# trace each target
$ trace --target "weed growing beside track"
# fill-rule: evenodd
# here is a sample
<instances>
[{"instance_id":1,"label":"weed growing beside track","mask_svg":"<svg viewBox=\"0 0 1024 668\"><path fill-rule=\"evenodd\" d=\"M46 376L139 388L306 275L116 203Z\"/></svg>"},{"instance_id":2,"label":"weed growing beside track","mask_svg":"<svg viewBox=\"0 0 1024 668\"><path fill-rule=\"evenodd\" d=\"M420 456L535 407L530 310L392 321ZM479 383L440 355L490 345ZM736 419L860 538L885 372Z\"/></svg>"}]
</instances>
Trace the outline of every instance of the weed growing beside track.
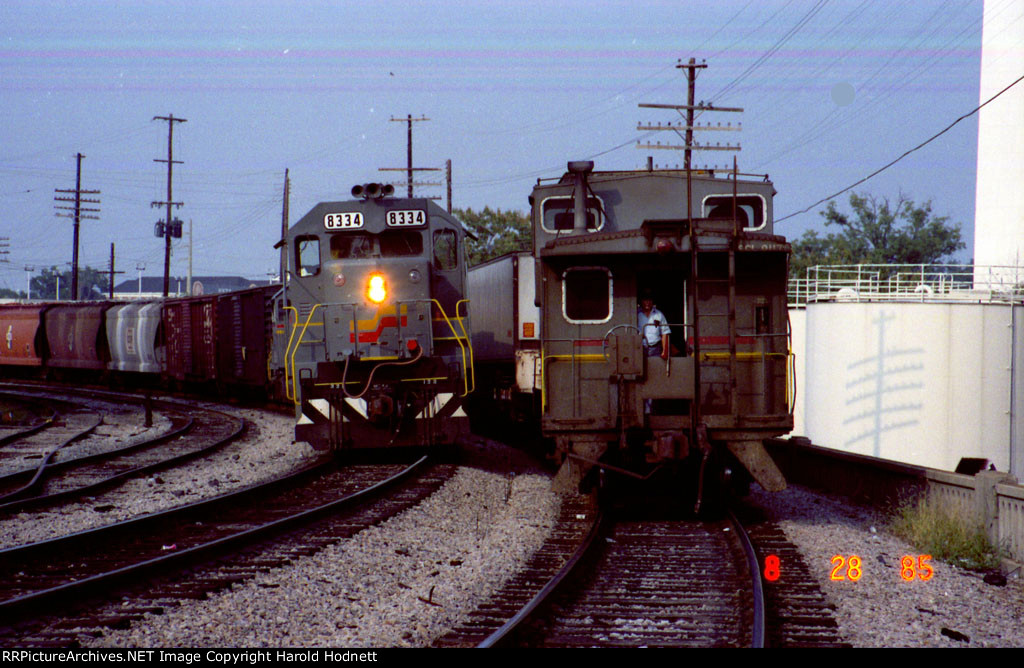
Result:
<instances>
[{"instance_id":1,"label":"weed growing beside track","mask_svg":"<svg viewBox=\"0 0 1024 668\"><path fill-rule=\"evenodd\" d=\"M903 504L896 511L891 523L892 531L935 559L945 561L972 570L988 570L998 567L1000 557L999 550L988 540L983 527L970 518L969 514L951 507L932 497L927 496Z\"/></svg>"}]
</instances>

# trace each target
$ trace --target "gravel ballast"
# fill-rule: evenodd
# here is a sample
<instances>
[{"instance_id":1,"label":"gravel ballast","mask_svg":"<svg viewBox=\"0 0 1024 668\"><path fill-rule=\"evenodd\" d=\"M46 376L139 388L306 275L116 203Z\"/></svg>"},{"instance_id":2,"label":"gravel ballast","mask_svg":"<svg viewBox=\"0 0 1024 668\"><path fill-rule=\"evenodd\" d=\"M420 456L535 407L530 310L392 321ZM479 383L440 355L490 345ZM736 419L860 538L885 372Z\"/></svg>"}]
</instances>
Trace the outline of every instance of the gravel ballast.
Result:
<instances>
[{"instance_id":1,"label":"gravel ballast","mask_svg":"<svg viewBox=\"0 0 1024 668\"><path fill-rule=\"evenodd\" d=\"M933 560L934 575L928 580L904 581L900 574L900 558L908 555L916 558L921 552L886 530L887 518L870 509L855 506L838 497L832 497L795 486L781 493L754 492L751 500L768 511L796 546L828 599L836 606L835 616L845 641L857 647L1024 647L1024 580L1011 576L1006 587L985 584L982 574ZM847 564L837 575L845 573L851 554L860 557L863 571L859 580L831 580L836 554L843 556Z\"/></svg>"},{"instance_id":2,"label":"gravel ballast","mask_svg":"<svg viewBox=\"0 0 1024 668\"><path fill-rule=\"evenodd\" d=\"M93 642L95 646L136 647L406 647L425 646L464 618L515 573L544 541L555 521L558 505L547 476L528 474L515 477L463 467L439 491L413 509L307 557L200 602L167 611L164 615L151 615L127 631L111 632Z\"/></svg>"}]
</instances>

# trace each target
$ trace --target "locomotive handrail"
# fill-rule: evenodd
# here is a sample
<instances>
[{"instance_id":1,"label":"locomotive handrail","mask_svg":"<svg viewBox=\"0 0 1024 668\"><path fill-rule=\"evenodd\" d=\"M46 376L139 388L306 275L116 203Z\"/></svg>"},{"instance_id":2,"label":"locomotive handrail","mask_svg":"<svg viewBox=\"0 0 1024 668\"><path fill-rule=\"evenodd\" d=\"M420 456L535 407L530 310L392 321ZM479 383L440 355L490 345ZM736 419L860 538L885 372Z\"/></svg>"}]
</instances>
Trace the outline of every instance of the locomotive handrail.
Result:
<instances>
[{"instance_id":1,"label":"locomotive handrail","mask_svg":"<svg viewBox=\"0 0 1024 668\"><path fill-rule=\"evenodd\" d=\"M323 305L318 303L313 305L307 317L304 325L298 339L295 343L294 349L290 353L292 372L292 378L295 385L293 389L293 396L289 397L297 405L299 404L298 391L297 374L293 372L295 367L294 358L300 345L315 313L315 311ZM293 330L293 338L294 332L298 327L298 316L296 313L296 324ZM286 393L287 391L287 371L286 373Z\"/></svg>"},{"instance_id":2,"label":"locomotive handrail","mask_svg":"<svg viewBox=\"0 0 1024 668\"><path fill-rule=\"evenodd\" d=\"M289 387L289 355L296 330L298 326L298 321L299 317L297 308L289 305L284 305L283 309L294 311L295 318L286 348L283 355L284 373L284 387L286 399L294 401L294 397L291 395Z\"/></svg>"},{"instance_id":3,"label":"locomotive handrail","mask_svg":"<svg viewBox=\"0 0 1024 668\"><path fill-rule=\"evenodd\" d=\"M460 396L466 397L475 387L475 373L472 369L472 353L471 342L462 325L461 318L457 317L458 309L458 305L464 302L468 304L469 300L461 300L456 303L456 316L460 323L460 327L463 331L463 337L459 337L458 333L455 329L441 304L437 299L431 298L430 301L434 303L447 324L460 348L462 354L463 366L464 385L465 393ZM466 347L463 343L464 338L470 347L470 361L468 367L466 360ZM473 388L471 389L469 385L469 377L472 372L473 378Z\"/></svg>"},{"instance_id":4,"label":"locomotive handrail","mask_svg":"<svg viewBox=\"0 0 1024 668\"><path fill-rule=\"evenodd\" d=\"M469 309L470 299L458 300L455 306L455 317L459 324L468 345L470 355L469 362L469 366L471 377L471 386L467 394L471 392L475 391L475 361L472 348L472 341L463 323L463 316L459 316L459 304L466 304L466 313L465 318L469 318Z\"/></svg>"}]
</instances>

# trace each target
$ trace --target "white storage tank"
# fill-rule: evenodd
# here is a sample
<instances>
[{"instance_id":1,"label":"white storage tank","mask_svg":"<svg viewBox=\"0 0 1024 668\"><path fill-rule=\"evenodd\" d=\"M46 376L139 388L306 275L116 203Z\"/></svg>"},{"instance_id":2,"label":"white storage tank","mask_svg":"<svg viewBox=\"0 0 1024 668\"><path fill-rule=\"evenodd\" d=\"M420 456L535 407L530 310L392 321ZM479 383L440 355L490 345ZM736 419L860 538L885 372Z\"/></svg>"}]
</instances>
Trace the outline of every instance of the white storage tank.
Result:
<instances>
[{"instance_id":1,"label":"white storage tank","mask_svg":"<svg viewBox=\"0 0 1024 668\"><path fill-rule=\"evenodd\" d=\"M998 470L1009 471L1020 479L1024 473L1024 395L1024 306L1005 303L980 303L976 300L929 300L930 293L917 303L898 301L813 301L806 306L806 335L802 400L804 426L802 430L816 445L953 471L962 457L986 457Z\"/></svg>"}]
</instances>

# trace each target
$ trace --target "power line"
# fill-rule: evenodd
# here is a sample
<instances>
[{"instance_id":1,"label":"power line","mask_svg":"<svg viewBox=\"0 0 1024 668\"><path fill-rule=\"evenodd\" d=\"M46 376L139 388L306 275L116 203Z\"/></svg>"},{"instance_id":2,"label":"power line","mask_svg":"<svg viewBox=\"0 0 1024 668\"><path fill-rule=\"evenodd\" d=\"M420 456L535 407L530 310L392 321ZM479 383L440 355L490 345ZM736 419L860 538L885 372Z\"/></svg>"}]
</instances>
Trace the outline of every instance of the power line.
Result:
<instances>
[{"instance_id":1,"label":"power line","mask_svg":"<svg viewBox=\"0 0 1024 668\"><path fill-rule=\"evenodd\" d=\"M809 212L813 208L842 194L865 182L894 165L905 157L915 152L947 132L960 122L974 115L982 108L1022 81L1024 81L1024 75L1016 80L971 111L959 117L945 128L928 139L913 148L908 150L892 161L856 182L833 194L819 200L813 204L801 210L775 220L775 224L797 215Z\"/></svg>"}]
</instances>

